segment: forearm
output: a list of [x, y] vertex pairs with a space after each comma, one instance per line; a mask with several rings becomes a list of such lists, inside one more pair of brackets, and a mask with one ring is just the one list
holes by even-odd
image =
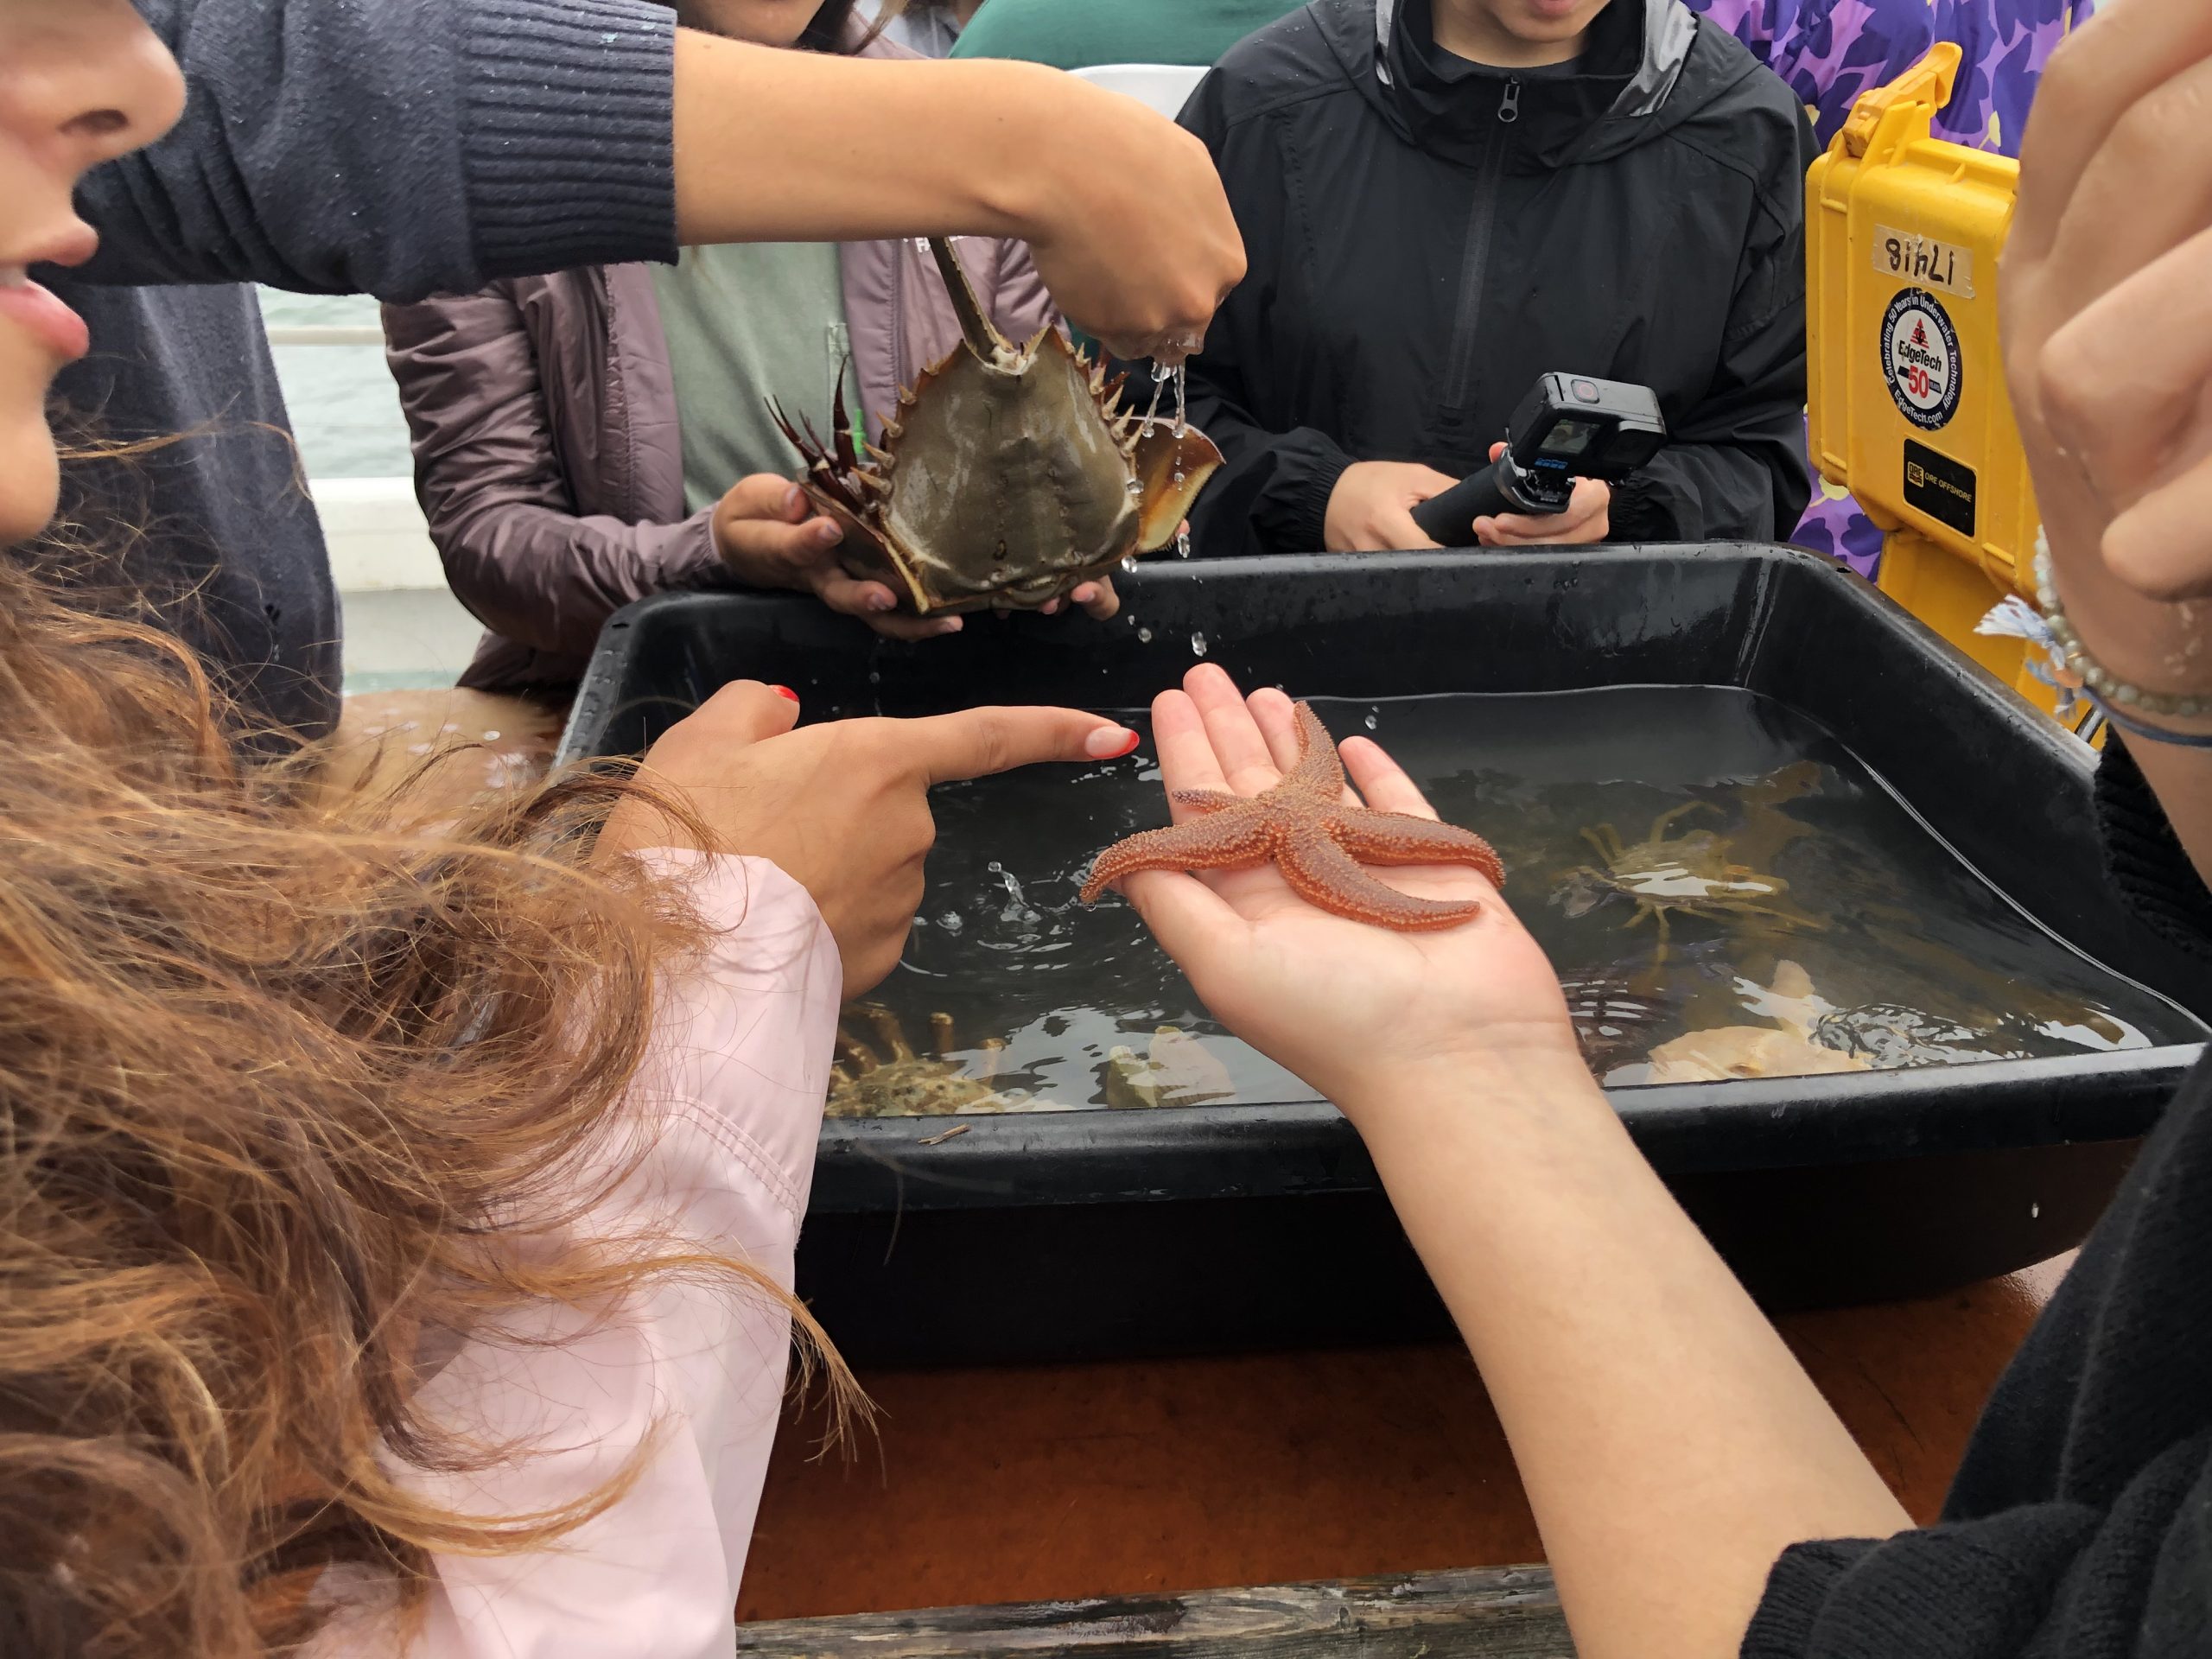
[[1736, 1651], [1772, 1564], [1788, 1544], [1814, 1537], [1885, 1535], [1910, 1522], [1773, 1329], [1656, 1178], [1593, 1083], [1553, 1062], [1382, 1080], [1370, 1099], [1348, 1103], [1404, 1224], [1469, 1344], [1510, 1440], [1583, 1659], [1719, 1659]]
[[681, 29], [676, 46], [675, 146], [677, 233], [685, 244], [742, 240], [865, 240], [934, 233], [1030, 237], [1043, 228], [1042, 179], [1052, 172], [1067, 100], [1094, 90], [1037, 66], [994, 61], [954, 63], [864, 59], [785, 52]]

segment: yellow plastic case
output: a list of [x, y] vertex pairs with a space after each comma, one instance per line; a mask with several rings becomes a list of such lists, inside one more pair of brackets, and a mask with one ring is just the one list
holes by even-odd
[[1998, 265], [2015, 207], [2018, 162], [1930, 137], [1931, 120], [1949, 98], [1961, 58], [1959, 46], [1944, 41], [1895, 82], [1865, 93], [1807, 181], [1808, 363], [1812, 454], [1823, 477], [1848, 490], [1887, 536], [1878, 585], [1942, 637], [2048, 709], [2055, 704], [2050, 689], [2024, 672], [2024, 642], [1976, 634], [1974, 627], [2007, 592], [2027, 593], [2038, 513], [2003, 373], [1997, 302]]

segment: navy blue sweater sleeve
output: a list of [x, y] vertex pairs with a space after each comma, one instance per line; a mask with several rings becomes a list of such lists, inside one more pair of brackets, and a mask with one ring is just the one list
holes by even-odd
[[162, 142], [90, 175], [79, 194], [83, 212], [102, 233], [102, 252], [81, 276], [117, 284], [254, 282], [308, 292], [365, 292], [395, 302], [479, 288], [495, 278], [588, 264], [674, 257], [673, 12], [641, 0], [137, 0], [140, 10], [179, 58], [189, 90], [184, 118]]

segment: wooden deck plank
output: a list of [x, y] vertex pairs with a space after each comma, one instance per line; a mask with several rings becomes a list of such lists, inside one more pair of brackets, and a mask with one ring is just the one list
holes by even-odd
[[1548, 1570], [1540, 1567], [1465, 1570], [1155, 1596], [964, 1607], [747, 1624], [740, 1628], [739, 1652], [767, 1659], [839, 1659], [862, 1654], [893, 1659], [1039, 1659], [1046, 1656], [1113, 1655], [1114, 1659], [1571, 1659], [1573, 1652]]

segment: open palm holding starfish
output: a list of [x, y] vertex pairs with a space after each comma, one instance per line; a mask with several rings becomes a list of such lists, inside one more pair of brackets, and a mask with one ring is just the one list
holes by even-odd
[[[1440, 864], [1390, 868], [1389, 884], [1402, 893], [1447, 904], [1478, 903], [1471, 918], [1437, 931], [1402, 931], [1330, 913], [1301, 899], [1274, 863], [1189, 874], [1156, 868], [1129, 873], [1116, 883], [1224, 1025], [1339, 1103], [1371, 1090], [1377, 1073], [1523, 1058], [1581, 1066], [1579, 1048], [1555, 976], [1543, 952], [1475, 868]], [[1191, 671], [1183, 690], [1163, 693], [1154, 703], [1154, 733], [1176, 822], [1187, 822], [1197, 810], [1175, 796], [1205, 790], [1256, 798], [1296, 768], [1301, 750], [1294, 705], [1282, 692], [1265, 689], [1244, 698], [1225, 671], [1208, 664]], [[1353, 786], [1373, 810], [1436, 818], [1417, 787], [1373, 741], [1350, 738], [1338, 752]]]

